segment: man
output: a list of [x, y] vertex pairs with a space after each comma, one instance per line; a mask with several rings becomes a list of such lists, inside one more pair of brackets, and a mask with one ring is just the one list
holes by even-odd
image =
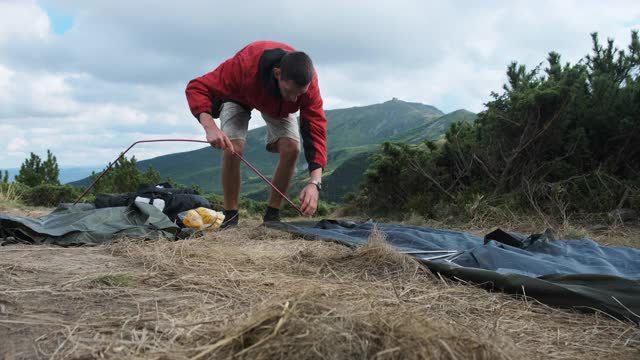
[[[225, 227], [237, 226], [240, 189], [240, 159], [232, 153], [244, 154], [245, 140], [252, 108], [260, 111], [267, 127], [266, 150], [279, 154], [279, 161], [272, 182], [285, 195], [294, 174], [300, 150], [300, 133], [311, 179], [300, 193], [301, 209], [305, 215], [315, 214], [321, 186], [321, 176], [327, 162], [326, 145], [326, 132], [327, 124], [317, 78], [312, 62], [308, 55], [282, 43], [270, 41], [258, 41], [248, 45], [213, 71], [188, 83], [186, 90], [186, 96], [192, 113], [204, 128], [207, 140], [214, 148], [223, 149], [222, 164], [222, 181], [224, 196]], [[283, 198], [272, 190], [266, 212], [263, 218], [265, 222], [280, 220], [279, 211]], [[214, 118], [220, 118], [220, 128], [214, 123]], [[299, 123], [293, 114], [300, 110]]]

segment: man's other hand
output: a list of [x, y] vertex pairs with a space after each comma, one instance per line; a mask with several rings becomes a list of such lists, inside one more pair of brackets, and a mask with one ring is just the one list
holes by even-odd
[[307, 184], [303, 189], [300, 194], [301, 210], [303, 214], [309, 216], [315, 214], [317, 207], [319, 196], [319, 192], [317, 187], [312, 184]]

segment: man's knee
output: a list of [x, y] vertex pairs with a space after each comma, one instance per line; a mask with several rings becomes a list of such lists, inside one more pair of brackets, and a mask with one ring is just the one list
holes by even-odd
[[277, 145], [280, 156], [289, 159], [297, 159], [300, 153], [300, 145], [298, 141], [288, 138], [280, 138]]
[[[244, 152], [245, 142], [244, 140], [231, 140], [232, 143], [234, 148], [234, 152], [235, 152], [240, 155], [243, 156]], [[236, 158], [230, 150], [226, 149], [224, 151], [225, 156], [232, 156]]]

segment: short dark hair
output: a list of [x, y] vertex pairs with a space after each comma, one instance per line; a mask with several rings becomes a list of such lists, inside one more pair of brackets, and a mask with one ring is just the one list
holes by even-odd
[[284, 81], [292, 80], [299, 86], [305, 86], [311, 82], [313, 78], [314, 72], [312, 60], [306, 53], [298, 51], [290, 52], [284, 55], [280, 61], [281, 77]]

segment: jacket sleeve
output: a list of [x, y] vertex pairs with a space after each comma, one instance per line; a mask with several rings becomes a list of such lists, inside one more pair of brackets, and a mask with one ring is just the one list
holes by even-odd
[[316, 77], [314, 75], [314, 79], [309, 89], [306, 101], [302, 104], [300, 112], [300, 128], [305, 156], [308, 166], [309, 173], [318, 168], [324, 169], [327, 164], [327, 148], [326, 144], [327, 126], [327, 120], [323, 108], [323, 101], [321, 97]]
[[234, 57], [226, 61], [213, 71], [190, 81], [187, 86], [185, 91], [188, 104], [193, 115], [198, 119], [201, 112], [212, 114], [212, 106], [214, 98], [220, 99], [233, 97], [231, 96], [240, 86], [239, 80], [237, 75], [240, 64]]

